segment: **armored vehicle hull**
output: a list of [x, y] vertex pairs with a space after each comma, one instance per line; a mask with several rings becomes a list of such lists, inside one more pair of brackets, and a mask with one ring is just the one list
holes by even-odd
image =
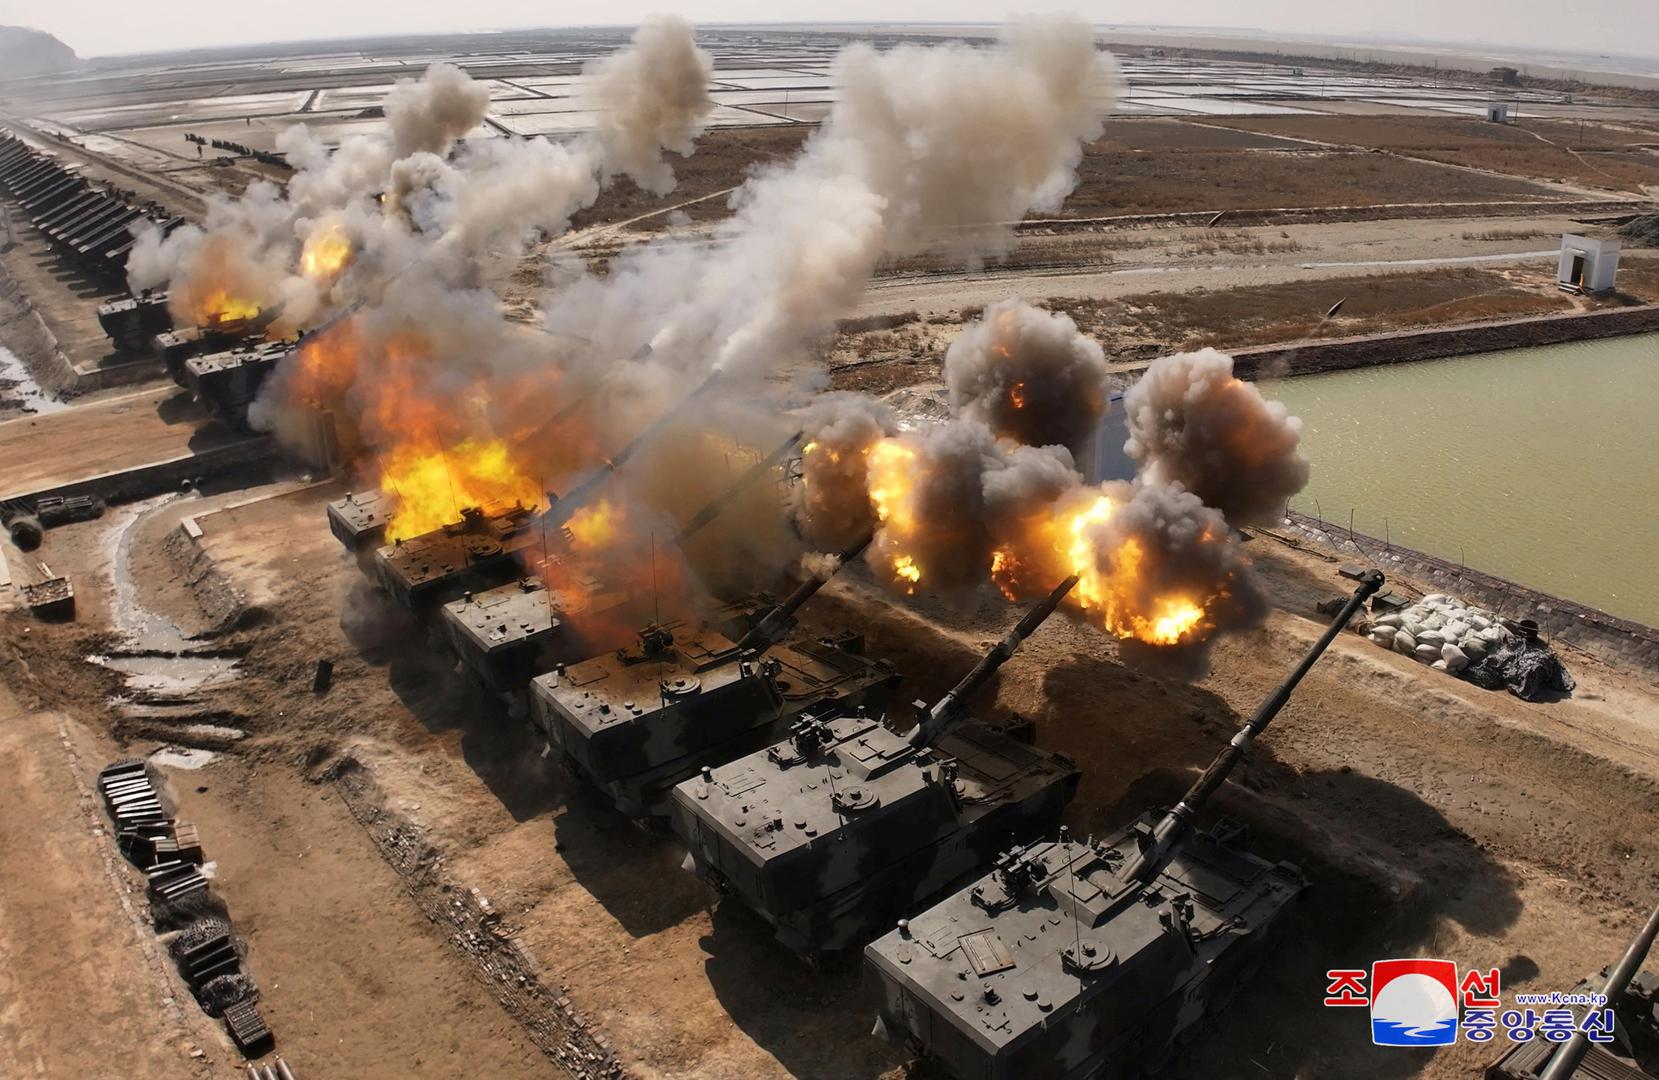
[[248, 408], [266, 379], [292, 350], [291, 343], [273, 342], [223, 353], [194, 357], [184, 362], [186, 385], [197, 402], [214, 417], [239, 430], [248, 430]]
[[923, 753], [868, 716], [855, 714], [824, 722], [826, 741], [804, 756], [794, 742], [781, 743], [682, 784], [674, 791], [673, 826], [688, 846], [695, 871], [758, 912], [775, 927], [781, 944], [806, 957], [853, 948], [919, 905], [964, 882], [1006, 846], [1053, 828], [1077, 789], [1080, 773], [1067, 758], [1033, 748], [976, 722], [963, 723]]
[[1194, 833], [1150, 890], [1122, 884], [1113, 874], [1135, 855], [1156, 818], [1149, 814], [1136, 826], [1099, 845], [1043, 841], [1006, 856], [996, 871], [869, 945], [865, 955], [881, 986], [880, 1020], [889, 1037], [903, 1041], [962, 1080], [1023, 1080], [1029, 1078], [1131, 1077], [1153, 1064], [1241, 984], [1265, 954], [1268, 932], [1306, 885], [1300, 871], [1287, 863], [1273, 864], [1237, 849], [1232, 829]]
[[673, 787], [707, 767], [718, 766], [772, 742], [805, 711], [828, 704], [882, 707], [898, 681], [890, 665], [862, 656], [862, 640], [852, 636], [822, 640], [799, 639], [753, 651], [739, 649], [733, 639], [743, 636], [749, 611], [723, 625], [691, 628], [654, 656], [643, 653], [601, 656], [536, 678], [531, 684], [533, 721], [576, 773], [607, 792], [621, 811], [635, 817], [666, 817]]
[[157, 335], [169, 330], [172, 324], [168, 306], [168, 293], [147, 291], [135, 297], [131, 296], [101, 305], [98, 310], [98, 318], [101, 327], [118, 350], [133, 351], [144, 349]]
[[776, 927], [780, 942], [808, 959], [862, 943], [894, 917], [967, 877], [1001, 846], [1032, 837], [1053, 824], [1076, 790], [1079, 774], [1069, 759], [1037, 750], [970, 720], [967, 702], [1050, 614], [1078, 580], [1072, 575], [1030, 611], [903, 737], [861, 711], [822, 710], [794, 725], [787, 740], [681, 785], [673, 793], [674, 826], [688, 845], [693, 870], [737, 895]]
[[515, 580], [521, 572], [520, 554], [541, 542], [532, 510], [520, 507], [494, 516], [475, 510], [464, 510], [462, 520], [432, 531], [379, 548], [372, 558], [372, 577], [399, 605], [421, 619], [438, 607], [469, 592], [482, 592]]
[[[1659, 1018], [1655, 1011], [1655, 996], [1659, 982], [1651, 973], [1637, 973], [1659, 935], [1659, 907], [1654, 908], [1645, 924], [1616, 963], [1604, 969], [1597, 978], [1584, 980], [1570, 992], [1583, 1000], [1600, 1001], [1601, 1006], [1568, 1009], [1579, 1027], [1563, 1044], [1537, 1039], [1518, 1045], [1486, 1070], [1487, 1080], [1574, 1080], [1636, 1080], [1651, 1075], [1637, 1066], [1659, 1056]], [[1606, 1008], [1613, 1021], [1610, 1041], [1599, 1046], [1590, 1038], [1590, 1014]]]
[[386, 500], [379, 490], [349, 493], [342, 499], [329, 503], [326, 510], [330, 531], [348, 552], [360, 556], [371, 553], [384, 544], [389, 508]]
[[532, 679], [562, 664], [572, 664], [625, 644], [630, 636], [619, 628], [633, 625], [637, 613], [628, 610], [632, 597], [623, 592], [606, 592], [592, 575], [566, 571], [564, 584], [554, 598], [539, 578], [529, 577], [443, 604], [438, 627], [446, 643], [456, 652], [467, 672], [484, 687], [499, 694], [515, 695], [524, 691]]
[[876, 1032], [906, 1044], [962, 1080], [1014, 1080], [1027, 1077], [1125, 1077], [1158, 1072], [1205, 1017], [1221, 1010], [1268, 953], [1268, 939], [1306, 883], [1296, 866], [1265, 861], [1241, 849], [1242, 829], [1224, 820], [1206, 831], [1194, 829], [1195, 819], [1338, 633], [1384, 581], [1377, 571], [1352, 572], [1359, 585], [1321, 637], [1168, 813], [1144, 817], [1104, 843], [1073, 843], [1067, 836], [1011, 849], [997, 859], [993, 872], [867, 946], [865, 957], [883, 992]]

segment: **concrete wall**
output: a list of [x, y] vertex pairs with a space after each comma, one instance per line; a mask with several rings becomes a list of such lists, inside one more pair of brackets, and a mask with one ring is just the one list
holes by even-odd
[[133, 500], [176, 488], [186, 479], [194, 481], [259, 461], [266, 461], [275, 457], [275, 445], [269, 437], [260, 436], [204, 451], [132, 469], [108, 473], [62, 485], [8, 496], [32, 501], [47, 496], [93, 495], [111, 502]]
[[1235, 373], [1246, 379], [1280, 377], [1359, 368], [1385, 364], [1443, 358], [1467, 354], [1653, 332], [1659, 332], [1659, 304], [1628, 308], [1478, 324], [1464, 327], [1315, 341], [1297, 345], [1242, 350], [1235, 354]]

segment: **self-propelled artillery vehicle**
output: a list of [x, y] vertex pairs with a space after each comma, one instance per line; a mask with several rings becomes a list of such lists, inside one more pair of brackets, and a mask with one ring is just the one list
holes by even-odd
[[104, 303], [98, 308], [97, 315], [100, 326], [117, 350], [133, 352], [146, 350], [158, 334], [168, 331], [172, 325], [169, 303], [169, 294], [165, 291], [144, 290], [139, 293]]
[[[461, 508], [460, 519], [434, 530], [378, 548], [372, 559], [372, 576], [401, 606], [419, 619], [469, 592], [476, 594], [513, 582], [520, 577], [524, 554], [533, 548], [549, 548], [551, 536], [563, 537], [562, 530], [576, 512], [591, 501], [627, 461], [679, 415], [677, 410], [662, 415], [562, 497], [550, 496], [545, 510], [519, 506], [493, 514], [476, 507]], [[712, 376], [687, 399], [695, 398], [717, 382]], [[339, 515], [330, 507], [331, 529]]]
[[[571, 664], [631, 644], [640, 621], [653, 617], [654, 596], [607, 584], [597, 576], [596, 567], [569, 551], [562, 530], [552, 534], [555, 539], [531, 555], [542, 563], [519, 579], [444, 603], [440, 613], [438, 630], [460, 658], [467, 671], [485, 688], [508, 697], [512, 705], [533, 677], [551, 671], [558, 663]], [[716, 496], [678, 530], [675, 542], [683, 544], [708, 525], [747, 488], [771, 472], [800, 438], [796, 433]], [[345, 544], [354, 526], [367, 528], [370, 508], [349, 499], [329, 506], [330, 525]], [[756, 613], [757, 603], [736, 606], [745, 616]], [[374, 516], [384, 520], [377, 501]], [[724, 626], [725, 615], [711, 621]]]
[[[634, 817], [665, 817], [673, 787], [702, 769], [729, 761], [772, 742], [806, 711], [831, 705], [883, 707], [898, 680], [889, 664], [864, 656], [862, 636], [848, 632], [828, 639], [791, 636], [795, 613], [835, 572], [827, 568], [805, 580], [785, 601], [762, 610], [745, 609], [735, 618], [680, 627], [652, 625], [639, 632], [637, 646], [555, 669], [531, 682], [533, 722], [574, 771], [607, 792], [621, 811]], [[834, 562], [836, 568], [863, 552], [869, 536]]]
[[1050, 830], [1076, 790], [1080, 774], [1071, 761], [971, 719], [968, 702], [1061, 601], [1078, 580], [1073, 575], [1030, 611], [905, 736], [894, 732], [867, 709], [848, 708], [843, 702], [817, 708], [794, 724], [787, 739], [682, 783], [673, 792], [673, 826], [689, 848], [691, 868], [774, 924], [780, 942], [808, 960], [852, 947], [981, 868], [999, 849]]
[[[1649, 1080], [1653, 1076], [1638, 1063], [1659, 1058], [1659, 979], [1647, 972], [1637, 973], [1659, 934], [1659, 907], [1655, 909], [1617, 963], [1574, 987], [1567, 996], [1593, 1002], [1589, 1005], [1567, 1006], [1577, 1030], [1563, 1043], [1537, 1037], [1515, 1045], [1485, 1071], [1485, 1080]], [[1592, 1042], [1591, 1030], [1600, 1037]]]
[[620, 590], [607, 591], [599, 580], [579, 566], [562, 564], [557, 571], [562, 586], [555, 592], [550, 591], [538, 571], [481, 593], [468, 593], [443, 605], [437, 629], [468, 672], [485, 688], [500, 695], [513, 695], [525, 689], [530, 680], [562, 663], [575, 662], [626, 642], [607, 638], [606, 627], [629, 624], [632, 595]]
[[237, 430], [249, 430], [248, 410], [266, 379], [294, 349], [293, 342], [267, 342], [184, 360], [185, 385], [197, 402], [211, 415]]
[[391, 505], [378, 488], [364, 492], [348, 492], [344, 498], [329, 503], [326, 510], [330, 531], [348, 552], [359, 557], [370, 554], [383, 545]]
[[1200, 1020], [1220, 1009], [1266, 955], [1270, 935], [1307, 883], [1296, 866], [1264, 860], [1242, 849], [1242, 827], [1226, 822], [1194, 831], [1194, 820], [1330, 643], [1384, 580], [1378, 571], [1365, 571], [1356, 590], [1308, 653], [1167, 815], [1148, 815], [1101, 843], [1046, 839], [1004, 851], [989, 874], [868, 945], [864, 959], [882, 988], [877, 1034], [902, 1043], [960, 1080], [1075, 1080], [1155, 1074]]
[[459, 521], [382, 547], [375, 552], [371, 565], [373, 578], [401, 608], [420, 619], [466, 592], [480, 592], [517, 579], [521, 572], [521, 553], [542, 545], [541, 523], [535, 510], [521, 505], [494, 514], [473, 507], [463, 508]]

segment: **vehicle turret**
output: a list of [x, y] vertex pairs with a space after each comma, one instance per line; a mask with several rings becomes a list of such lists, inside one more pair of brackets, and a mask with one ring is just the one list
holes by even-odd
[[682, 783], [673, 793], [673, 826], [688, 846], [692, 868], [765, 917], [786, 946], [808, 958], [857, 945], [898, 917], [977, 871], [997, 850], [1051, 828], [1076, 790], [1080, 773], [1068, 759], [1024, 744], [993, 727], [971, 721], [966, 703], [1056, 607], [1078, 579], [1069, 577], [1033, 609], [925, 714], [908, 737], [896, 733], [868, 709], [822, 708], [800, 718], [783, 741]]
[[804, 712], [826, 706], [883, 708], [898, 679], [888, 664], [863, 656], [863, 638], [852, 633], [830, 638], [786, 637], [793, 624], [792, 613], [828, 579], [825, 573], [805, 581], [785, 603], [769, 607], [757, 619], [753, 605], [736, 605], [697, 624], [647, 626], [638, 633], [636, 646], [556, 669], [531, 681], [533, 721], [576, 773], [608, 792], [622, 811], [636, 817], [667, 815], [670, 791], [681, 781], [773, 742]]

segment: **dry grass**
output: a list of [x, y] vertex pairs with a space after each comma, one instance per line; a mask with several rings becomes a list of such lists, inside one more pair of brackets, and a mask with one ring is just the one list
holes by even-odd
[[[1087, 331], [1117, 342], [1154, 342], [1166, 348], [1192, 349], [1207, 346], [1237, 348], [1314, 338], [1346, 336], [1566, 311], [1577, 305], [1542, 279], [1518, 282], [1498, 270], [1460, 268], [1419, 273], [1392, 274], [1186, 293], [1155, 293], [1130, 296], [1116, 302], [1057, 301], [1054, 306], [1067, 310]], [[1323, 313], [1339, 301], [1346, 301], [1337, 317], [1325, 321]]]
[[[741, 185], [755, 167], [793, 157], [814, 127], [802, 125], [725, 128], [708, 132], [697, 141], [695, 154], [685, 158], [667, 155], [679, 181], [674, 191], [662, 199], [643, 191], [627, 178], [618, 178], [591, 208], [583, 211], [572, 220], [576, 229], [626, 220]], [[717, 196], [684, 208], [682, 212], [693, 221], [716, 220], [730, 215], [727, 197]], [[669, 215], [664, 214], [640, 223], [637, 227], [648, 232], [669, 226]]]
[[1273, 253], [1291, 253], [1304, 249], [1302, 244], [1281, 233], [1281, 239], [1269, 240], [1244, 230], [1216, 231], [1205, 233], [1187, 234], [1183, 239], [1187, 241], [1179, 253], [1183, 256], [1228, 254], [1239, 255], [1263, 255]]
[[[1180, 293], [1146, 293], [1115, 300], [1053, 299], [1039, 306], [1067, 313], [1116, 360], [1150, 359], [1173, 350], [1213, 346], [1229, 350], [1323, 338], [1362, 335], [1659, 301], [1659, 258], [1626, 258], [1619, 275], [1620, 294], [1606, 300], [1572, 297], [1555, 289], [1552, 275], [1479, 268], [1458, 268]], [[981, 309], [972, 306], [950, 315], [920, 317], [914, 312], [888, 318], [845, 322], [826, 350], [833, 387], [879, 394], [939, 378], [944, 353], [963, 325], [980, 317]], [[1339, 301], [1345, 301], [1339, 315], [1327, 321], [1323, 313]]]
[[1617, 275], [1617, 284], [1621, 294], [1648, 302], [1659, 301], [1659, 256], [1634, 256], [1627, 250], [1623, 255]]
[[1646, 188], [1659, 185], [1659, 156], [1634, 152], [1607, 152], [1574, 150], [1534, 142], [1533, 146], [1477, 148], [1455, 151], [1428, 150], [1421, 155], [1451, 164], [1483, 169], [1515, 176], [1531, 177], [1634, 194], [1643, 194]]
[[1627, 125], [1527, 119], [1503, 126], [1476, 119], [1432, 117], [1307, 116], [1216, 120], [1232, 129], [1370, 149], [1383, 149], [1455, 165], [1483, 169], [1514, 176], [1561, 181], [1639, 194], [1645, 185], [1659, 185], [1659, 156], [1639, 147], [1654, 140], [1654, 133]]
[[1466, 241], [1515, 241], [1530, 240], [1558, 236], [1556, 232], [1540, 229], [1496, 229], [1483, 231], [1464, 231], [1461, 238]]
[[1274, 149], [1298, 149], [1298, 143], [1259, 133], [1167, 118], [1126, 118], [1110, 119], [1104, 123], [1102, 137], [1094, 144], [1103, 152], [1130, 150], [1187, 150], [1196, 151]]
[[[1067, 218], [1282, 207], [1370, 206], [1387, 203], [1421, 204], [1543, 197], [1550, 193], [1522, 180], [1499, 180], [1389, 156], [1337, 151], [1319, 151], [1250, 131], [1165, 119], [1121, 119], [1108, 122], [1103, 138], [1087, 146], [1076, 189], [1057, 215]], [[803, 125], [720, 129], [704, 134], [691, 158], [670, 158], [680, 181], [675, 191], [660, 200], [621, 178], [590, 208], [575, 217], [574, 228], [623, 221], [736, 187], [758, 166], [791, 158], [815, 127]], [[713, 221], [729, 216], [728, 197], [719, 194], [679, 211], [692, 221]], [[667, 213], [642, 221], [637, 228], [654, 231], [671, 224]], [[1342, 124], [1370, 122], [1335, 118]]]
[[1119, 150], [1092, 143], [1081, 166], [1079, 185], [1060, 212], [1063, 217], [1091, 217], [1127, 214], [1291, 207], [1336, 207], [1542, 198], [1552, 194], [1524, 180], [1497, 179], [1387, 155], [1341, 151], [1258, 152], [1246, 151]]

